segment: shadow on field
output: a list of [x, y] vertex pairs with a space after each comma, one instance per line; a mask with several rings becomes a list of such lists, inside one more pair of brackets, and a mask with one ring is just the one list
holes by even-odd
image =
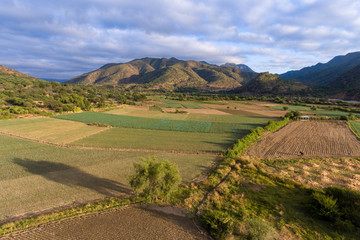
[[119, 195], [121, 193], [128, 194], [132, 192], [122, 184], [118, 182], [111, 180], [103, 178], [98, 177], [85, 172], [75, 167], [70, 166], [62, 163], [51, 162], [45, 161], [34, 161], [30, 159], [24, 159], [16, 158], [12, 160], [16, 164], [24, 168], [28, 172], [33, 174], [40, 175], [48, 180], [69, 186], [78, 186], [86, 188], [97, 192], [100, 194], [111, 197]]

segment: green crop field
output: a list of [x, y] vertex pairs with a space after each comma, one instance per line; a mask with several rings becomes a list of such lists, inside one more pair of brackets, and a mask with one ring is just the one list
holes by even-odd
[[140, 129], [124, 128], [112, 128], [107, 130], [72, 143], [72, 145], [110, 148], [150, 149], [155, 150], [177, 151], [194, 152], [219, 152], [232, 146], [234, 142], [243, 135], [228, 133], [207, 133], [185, 132]]
[[311, 110], [310, 107], [304, 106], [287, 105], [281, 105], [283, 106], [270, 106], [270, 108], [271, 108], [279, 110], [283, 110], [284, 107], [288, 107], [288, 110], [291, 111], [309, 111]]
[[357, 136], [360, 136], [360, 121], [350, 121], [350, 123], [355, 132], [359, 135]]
[[0, 135], [0, 184], [1, 188], [0, 195], [0, 221], [9, 216], [15, 216], [74, 203], [84, 202], [128, 192], [128, 188], [126, 176], [133, 170], [132, 164], [142, 157], [156, 156], [161, 160], [168, 160], [177, 164], [184, 181], [188, 182], [199, 174], [204, 169], [210, 166], [214, 159], [214, 156], [191, 154], [154, 153], [142, 152], [123, 152], [107, 150], [86, 150], [62, 148]]
[[[348, 116], [349, 114], [349, 112], [337, 111], [328, 110], [324, 109], [319, 109], [315, 111], [310, 111], [314, 114], [320, 115], [322, 116], [335, 117]], [[360, 114], [355, 114], [356, 116], [360, 116]]]
[[23, 119], [18, 119], [0, 120], [0, 131], [29, 138], [37, 139], [54, 143], [62, 144], [66, 144], [84, 137], [94, 134], [103, 130], [103, 128], [89, 126], [83, 123], [67, 121], [59, 119], [51, 118], [27, 118]]
[[[94, 122], [106, 124], [116, 127], [159, 130], [183, 131], [188, 132], [218, 132], [227, 133], [231, 132], [235, 133], [254, 128], [258, 126], [265, 125], [270, 118], [256, 117], [250, 118], [245, 116], [246, 122], [224, 122], [196, 121], [192, 121], [174, 120], [164, 119], [146, 118], [112, 114], [92, 112], [84, 112], [80, 113], [54, 116], [55, 118], [88, 123]], [[244, 116], [232, 115], [228, 116], [241, 118]], [[213, 115], [222, 117], [224, 119], [225, 115]]]

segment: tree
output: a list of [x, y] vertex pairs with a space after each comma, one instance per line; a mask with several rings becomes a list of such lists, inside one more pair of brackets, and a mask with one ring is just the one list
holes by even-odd
[[162, 199], [166, 200], [170, 197], [171, 193], [175, 191], [181, 181], [181, 179], [177, 165], [166, 161], [159, 162], [156, 157], [151, 157], [147, 158], [142, 158], [140, 163], [134, 163], [135, 173], [129, 177], [129, 181], [130, 185], [134, 190], [136, 194], [143, 195], [148, 202], [153, 202]]

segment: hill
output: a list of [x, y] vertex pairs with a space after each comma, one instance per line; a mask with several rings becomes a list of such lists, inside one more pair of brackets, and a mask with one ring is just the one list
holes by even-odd
[[352, 52], [354, 53], [349, 53], [344, 56], [337, 56], [328, 62], [324, 64], [323, 63], [319, 63], [315, 65], [310, 67], [306, 67], [300, 70], [296, 71], [290, 71], [279, 75], [285, 79], [294, 79], [302, 82], [302, 83], [321, 86], [328, 84], [333, 81], [339, 77], [343, 74], [357, 66], [360, 65], [360, 52]]
[[257, 77], [240, 88], [235, 91], [245, 94], [253, 94], [258, 95], [263, 94], [276, 95], [280, 94], [281, 95], [290, 95], [296, 93], [302, 92], [308, 88], [307, 86], [301, 83], [283, 79], [277, 75], [271, 74], [266, 72], [264, 73], [260, 73]]
[[360, 65], [359, 65], [344, 73], [328, 84], [327, 84], [326, 88], [329, 93], [333, 95], [337, 98], [348, 99], [355, 99], [359, 100], [360, 98]]
[[10, 75], [15, 77], [19, 77], [29, 79], [38, 79], [36, 78], [31, 76], [17, 71], [15, 70], [2, 65], [0, 65], [0, 74], [5, 75]]
[[235, 67], [243, 71], [250, 72], [254, 72], [251, 68], [244, 64], [227, 63], [226, 63], [222, 65], [219, 66], [224, 67]]
[[233, 89], [238, 87], [254, 78], [258, 74], [251, 72], [246, 72], [234, 67], [220, 67], [202, 62], [192, 61], [184, 61], [173, 58], [144, 58], [134, 60], [127, 63], [111, 64], [107, 64], [97, 70], [81, 75], [69, 80], [68, 83], [86, 85], [115, 85], [119, 84], [138, 89], [142, 89], [168, 91], [178, 91], [184, 89], [194, 89], [210, 91], [216, 91]]

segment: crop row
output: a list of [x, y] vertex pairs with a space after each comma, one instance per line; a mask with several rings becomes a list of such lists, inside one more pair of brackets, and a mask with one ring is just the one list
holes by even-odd
[[141, 129], [166, 130], [174, 131], [197, 132], [210, 132], [233, 133], [242, 133], [245, 128], [247, 130], [252, 128], [253, 126], [248, 124], [238, 123], [225, 123], [202, 121], [189, 121], [179, 120], [159, 119], [138, 117], [103, 113], [93, 112], [84, 112], [80, 113], [63, 115], [54, 116], [57, 118], [87, 123], [96, 123], [107, 124], [114, 127], [134, 128]]

